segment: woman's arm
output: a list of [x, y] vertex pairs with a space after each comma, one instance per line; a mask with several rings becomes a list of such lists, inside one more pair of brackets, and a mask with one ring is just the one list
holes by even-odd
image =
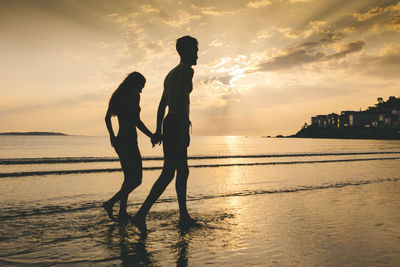
[[110, 109], [109, 107], [108, 109], [105, 118], [105, 122], [107, 127], [108, 133], [109, 131], [111, 146], [113, 146], [113, 148], [116, 140], [116, 139], [112, 126], [111, 116], [112, 116]]
[[150, 138], [153, 138], [153, 134], [150, 131], [141, 120], [139, 116], [139, 118], [137, 124], [137, 128], [140, 130], [146, 135]]

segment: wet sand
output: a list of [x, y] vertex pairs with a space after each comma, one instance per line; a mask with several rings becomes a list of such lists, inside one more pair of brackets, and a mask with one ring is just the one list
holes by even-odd
[[[38, 209], [31, 208], [24, 210], [28, 203], [22, 202], [1, 219], [1, 246], [0, 265], [34, 264], [47, 265], [72, 263], [86, 265], [117, 265], [142, 264], [152, 266], [203, 266], [209, 264], [231, 266], [291, 266], [295, 265], [310, 266], [320, 265], [329, 266], [355, 265], [360, 266], [383, 265], [393, 266], [400, 262], [400, 179], [382, 179], [363, 184], [357, 183], [289, 191], [260, 191], [246, 194], [246, 190], [226, 195], [204, 195], [200, 192], [187, 203], [192, 214], [203, 226], [184, 231], [179, 230], [177, 205], [172, 186], [168, 188], [166, 195], [151, 211], [148, 218], [149, 234], [144, 238], [132, 224], [120, 224], [110, 221], [103, 210], [97, 194], [83, 194], [68, 198], [46, 200], [46, 203], [36, 204]], [[78, 187], [82, 189], [105, 185], [93, 183], [106, 179], [90, 175], [78, 177], [68, 176], [47, 178], [57, 180], [70, 178], [70, 182], [80, 180]], [[133, 194], [128, 210], [132, 215], [139, 208]], [[143, 190], [147, 191], [158, 173], [154, 173]], [[193, 176], [199, 179], [201, 172], [194, 172]], [[30, 190], [25, 188], [27, 195]]]
[[[52, 138], [4, 139], [3, 158], [19, 158], [32, 157], [41, 160], [49, 156], [57, 162], [53, 164], [4, 164], [0, 166], [1, 173], [54, 171], [59, 174], [19, 176], [12, 175], [0, 177], [0, 266], [46, 266], [75, 264], [81, 266], [201, 266], [212, 264], [219, 266], [396, 266], [400, 261], [400, 143], [392, 141], [350, 140], [300, 140], [229, 137], [211, 137], [194, 139], [192, 155], [209, 156], [222, 155], [231, 157], [219, 159], [191, 159], [189, 165], [203, 165], [191, 168], [188, 186], [188, 207], [193, 217], [200, 221], [201, 226], [182, 232], [178, 226], [178, 205], [173, 182], [151, 210], [148, 217], [148, 235], [144, 238], [132, 224], [119, 224], [110, 220], [100, 205], [120, 188], [124, 176], [119, 171], [90, 173], [81, 170], [118, 168], [118, 162], [88, 162], [82, 157], [93, 156], [106, 157], [115, 156], [109, 146], [107, 138], [65, 137], [58, 139]], [[133, 215], [138, 209], [160, 173], [159, 169], [144, 171], [142, 184], [129, 197], [128, 212]], [[79, 157], [79, 162], [72, 164], [58, 162], [58, 157]], [[160, 166], [161, 161], [144, 161], [144, 167]], [[73, 174], [66, 174], [65, 170], [78, 170]], [[246, 157], [249, 155], [265, 155], [257, 158]]]

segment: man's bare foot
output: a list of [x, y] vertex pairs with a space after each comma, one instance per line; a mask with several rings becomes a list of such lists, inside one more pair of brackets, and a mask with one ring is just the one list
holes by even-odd
[[132, 224], [136, 226], [142, 234], [146, 234], [147, 232], [147, 228], [145, 219], [139, 216], [135, 215], [135, 216], [131, 218], [131, 220]]
[[179, 227], [182, 229], [187, 229], [191, 227], [201, 226], [200, 225], [195, 219], [194, 219], [189, 216], [184, 216], [186, 217], [181, 217], [179, 221]]
[[117, 221], [121, 223], [125, 223], [129, 221], [132, 217], [126, 213], [122, 213], [124, 214], [119, 214], [117, 218], [116, 217], [116, 221]]
[[102, 205], [102, 206], [107, 213], [108, 217], [112, 220], [116, 220], [115, 219], [113, 215], [113, 205], [110, 204], [106, 202], [105, 201]]

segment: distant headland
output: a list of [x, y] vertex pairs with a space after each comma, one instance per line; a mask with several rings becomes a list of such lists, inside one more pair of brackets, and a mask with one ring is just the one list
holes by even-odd
[[58, 136], [68, 136], [68, 134], [56, 132], [44, 132], [34, 131], [32, 132], [6, 132], [0, 133], [0, 135], [5, 135], [22, 136]]
[[378, 103], [364, 111], [342, 111], [340, 115], [333, 113], [326, 115], [319, 115], [311, 117], [311, 125], [305, 123], [301, 130], [294, 135], [287, 137], [316, 138], [328, 138], [351, 139], [400, 139], [400, 99], [393, 96], [390, 96], [386, 102], [380, 97], [377, 99]]

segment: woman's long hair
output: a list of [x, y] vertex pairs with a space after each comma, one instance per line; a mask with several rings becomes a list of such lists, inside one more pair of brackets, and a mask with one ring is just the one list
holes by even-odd
[[132, 96], [137, 95], [139, 100], [139, 89], [145, 84], [146, 80], [144, 76], [138, 72], [132, 72], [123, 81], [114, 92], [111, 97], [109, 103], [109, 109], [112, 115], [121, 115], [125, 113], [131, 109], [129, 107], [138, 108], [139, 103], [132, 103]]

